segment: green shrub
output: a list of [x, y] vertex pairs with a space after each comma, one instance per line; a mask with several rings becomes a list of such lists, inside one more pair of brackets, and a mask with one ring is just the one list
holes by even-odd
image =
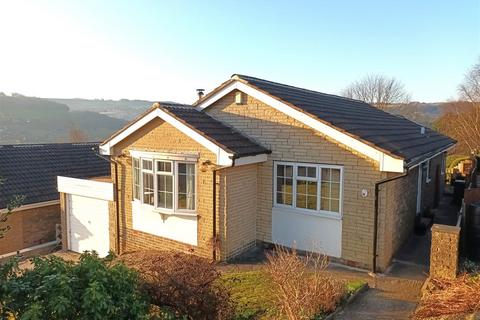
[[18, 261], [13, 259], [0, 267], [0, 317], [5, 318], [12, 317], [23, 320], [52, 319], [148, 319], [149, 306], [144, 295], [139, 290], [139, 280], [136, 272], [129, 269], [121, 263], [112, 263], [112, 259], [101, 259], [94, 253], [83, 253], [78, 263], [72, 263], [55, 256], [36, 258], [32, 259], [33, 268], [24, 270], [19, 270]]

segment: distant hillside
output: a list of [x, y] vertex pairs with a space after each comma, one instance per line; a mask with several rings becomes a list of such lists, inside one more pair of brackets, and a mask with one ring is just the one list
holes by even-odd
[[117, 100], [110, 100], [96, 99], [92, 100], [86, 99], [63, 99], [49, 98], [48, 100], [64, 104], [68, 106], [73, 111], [89, 111], [96, 112], [116, 118], [127, 120], [132, 120], [139, 114], [150, 107], [153, 103], [152, 101], [142, 100], [129, 100], [125, 99]]
[[410, 102], [412, 103], [405, 104], [395, 105], [388, 107], [385, 111], [395, 114], [400, 115], [406, 118], [429, 127], [432, 127], [433, 122], [447, 111], [448, 107], [447, 103], [432, 103]]
[[31, 143], [46, 143], [71, 142], [71, 131], [76, 130], [84, 133], [84, 138], [93, 141], [99, 141], [104, 139], [124, 125], [126, 121], [114, 118], [94, 112], [86, 111], [73, 111], [65, 104], [51, 101], [47, 99], [27, 97], [19, 95], [7, 96], [0, 94], [0, 144]]

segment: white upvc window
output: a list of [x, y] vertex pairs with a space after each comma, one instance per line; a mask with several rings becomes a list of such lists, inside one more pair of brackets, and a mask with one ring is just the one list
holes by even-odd
[[274, 163], [274, 206], [282, 208], [293, 208], [310, 212], [316, 212], [334, 214], [341, 214], [342, 206], [343, 174], [343, 167], [334, 165], [330, 165], [287, 162], [279, 161]]
[[196, 163], [194, 162], [161, 159], [140, 157], [138, 158], [132, 157], [132, 169], [133, 199], [145, 205], [151, 206], [163, 212], [181, 212], [194, 213], [196, 209]]

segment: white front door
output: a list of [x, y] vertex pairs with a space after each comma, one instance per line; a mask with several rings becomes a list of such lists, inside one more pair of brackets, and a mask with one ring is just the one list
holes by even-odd
[[109, 235], [109, 216], [108, 201], [99, 199], [70, 194], [67, 198], [68, 204], [69, 248], [70, 250], [81, 253], [87, 250], [94, 250], [102, 257], [106, 256], [110, 250]]

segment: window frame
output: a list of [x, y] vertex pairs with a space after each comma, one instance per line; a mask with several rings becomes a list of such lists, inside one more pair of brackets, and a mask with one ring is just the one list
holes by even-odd
[[[273, 207], [291, 210], [315, 215], [333, 217], [337, 218], [343, 216], [343, 207], [344, 167], [340, 165], [322, 164], [298, 162], [280, 161], [274, 161], [273, 176]], [[322, 168], [329, 169], [337, 169], [340, 171], [339, 212], [321, 210], [321, 184], [322, 180], [321, 173]], [[307, 181], [313, 181], [317, 182], [317, 210], [296, 207], [298, 172], [298, 167], [316, 167], [316, 178], [300, 176], [300, 180]], [[292, 205], [289, 205], [277, 203], [277, 165], [287, 165], [293, 167], [292, 184]]]
[[[197, 161], [188, 159], [186, 160], [179, 160], [165, 159], [165, 157], [145, 156], [140, 155], [136, 156], [132, 156], [132, 180], [131, 184], [133, 189], [135, 182], [133, 178], [134, 163], [133, 159], [138, 159], [140, 166], [140, 175], [139, 179], [140, 191], [140, 199], [136, 199], [132, 194], [132, 200], [142, 205], [160, 213], [173, 214], [177, 213], [192, 214], [196, 214], [198, 206], [198, 172]], [[180, 163], [189, 164], [194, 166], [194, 209], [178, 209], [178, 164], [182, 164]], [[172, 176], [173, 196], [172, 209], [158, 207], [158, 185], [157, 176], [159, 175], [168, 175]], [[154, 187], [153, 186], [154, 194], [154, 204], [152, 205], [143, 202], [143, 172], [153, 173]], [[172, 172], [157, 171], [157, 162], [167, 162], [171, 163]], [[143, 169], [143, 160], [152, 161], [152, 170]]]

